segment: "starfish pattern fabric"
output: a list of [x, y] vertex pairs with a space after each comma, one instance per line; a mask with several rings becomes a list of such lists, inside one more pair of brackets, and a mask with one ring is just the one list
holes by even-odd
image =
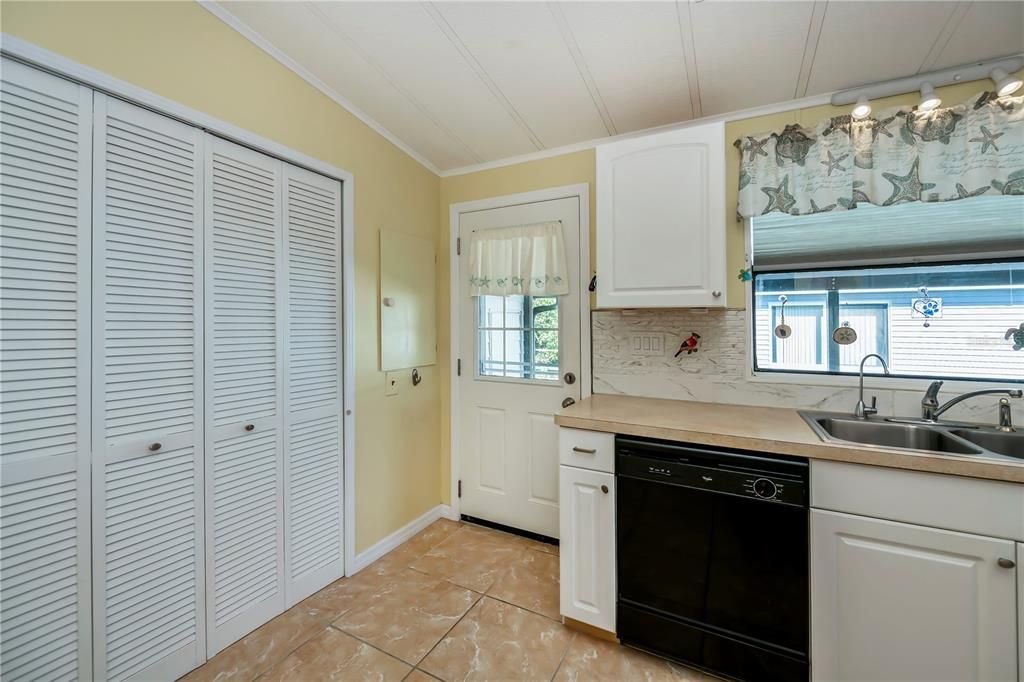
[[788, 125], [779, 130], [744, 136], [735, 142], [740, 158], [738, 215], [744, 218], [775, 212], [799, 215], [854, 209], [858, 204], [889, 206], [915, 201], [939, 202], [968, 200], [983, 195], [1008, 197], [1006, 201], [1017, 201], [1024, 190], [1024, 94], [1002, 97], [988, 91], [974, 95], [965, 102], [925, 113], [914, 107], [891, 108], [859, 122], [846, 115], [825, 119], [812, 126]]

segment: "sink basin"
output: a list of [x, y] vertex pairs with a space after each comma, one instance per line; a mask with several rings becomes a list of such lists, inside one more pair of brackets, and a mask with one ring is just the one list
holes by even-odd
[[980, 449], [953, 437], [939, 429], [925, 425], [903, 424], [837, 417], [816, 417], [811, 420], [812, 428], [815, 424], [832, 438], [851, 442], [885, 447], [904, 448], [954, 454], [976, 455], [981, 454]]
[[1012, 457], [1024, 459], [1024, 432], [1003, 432], [995, 430], [973, 429], [953, 429], [949, 432], [958, 437], [971, 442], [987, 450]]

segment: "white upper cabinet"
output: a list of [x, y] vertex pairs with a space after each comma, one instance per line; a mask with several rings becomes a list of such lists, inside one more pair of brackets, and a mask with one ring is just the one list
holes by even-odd
[[725, 146], [724, 124], [719, 122], [602, 145], [597, 148], [597, 303], [601, 308], [724, 307], [726, 276], [725, 239]]

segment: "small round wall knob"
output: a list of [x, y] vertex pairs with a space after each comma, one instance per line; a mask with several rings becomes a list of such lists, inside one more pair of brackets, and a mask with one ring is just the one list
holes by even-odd
[[148, 446], [148, 450], [151, 452], [156, 452], [160, 450], [162, 446], [162, 444], [158, 442], [154, 442], [156, 443], [153, 443]]
[[250, 432], [254, 430], [254, 424], [247, 424], [243, 427], [245, 431]]

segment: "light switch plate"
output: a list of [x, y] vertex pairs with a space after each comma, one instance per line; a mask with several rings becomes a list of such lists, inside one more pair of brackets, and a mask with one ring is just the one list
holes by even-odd
[[664, 334], [658, 333], [643, 333], [630, 335], [630, 345], [629, 350], [633, 355], [648, 356], [665, 356], [665, 343]]
[[401, 372], [395, 371], [390, 372], [386, 372], [385, 377], [386, 380], [385, 395], [390, 396], [398, 395], [399, 384]]

